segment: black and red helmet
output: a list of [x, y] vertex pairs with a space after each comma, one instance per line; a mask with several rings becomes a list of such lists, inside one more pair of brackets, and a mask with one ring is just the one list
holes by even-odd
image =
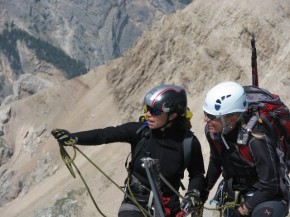
[[187, 97], [186, 92], [182, 87], [174, 85], [162, 85], [154, 88], [149, 91], [145, 96], [144, 100], [144, 104], [152, 108], [154, 108], [167, 113], [176, 113], [181, 115], [186, 113], [187, 105]]

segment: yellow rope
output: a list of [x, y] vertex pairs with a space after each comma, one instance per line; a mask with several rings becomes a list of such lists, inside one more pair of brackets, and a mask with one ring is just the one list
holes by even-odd
[[[127, 180], [127, 185], [129, 193], [129, 194], [126, 192], [114, 181], [103, 171], [82, 152], [79, 148], [75, 146], [75, 144], [71, 145], [71, 148], [72, 146], [74, 152], [73, 157], [70, 156], [65, 149], [62, 144], [59, 144], [61, 157], [73, 177], [76, 178], [75, 171], [74, 173], [73, 167], [77, 171], [85, 186], [96, 208], [100, 214], [104, 217], [106, 217], [99, 208], [86, 182], [78, 168], [75, 164], [74, 161], [76, 157], [76, 150], [80, 153], [109, 180], [120, 190], [125, 194], [126, 194], [131, 201], [139, 208], [142, 213], [144, 217], [149, 216], [149, 217], [153, 217], [149, 212], [138, 203], [132, 192], [130, 188], [129, 177]], [[210, 210], [215, 211], [213, 210], [220, 211], [221, 211], [222, 215], [220, 216], [223, 216], [225, 210], [229, 208], [233, 208], [237, 206], [236, 202], [232, 202], [228, 202], [224, 205], [220, 207], [216, 208], [209, 208], [204, 206], [202, 207], [195, 213], [197, 217], [202, 217], [203, 213], [203, 209]]]
[[128, 175], [127, 181], [126, 185], [127, 183], [127, 189], [128, 187], [129, 194], [126, 193], [128, 197], [130, 195], [131, 197], [130, 198], [133, 203], [139, 208], [143, 215], [145, 217], [147, 216], [146, 214], [151, 217], [153, 217], [152, 215], [139, 204], [134, 196], [134, 195], [131, 190], [130, 185], [130, 175]]
[[220, 211], [221, 215], [219, 216], [223, 217], [224, 215], [225, 210], [232, 208], [232, 209], [240, 205], [235, 201], [231, 201], [233, 202], [226, 202], [224, 205], [217, 208], [209, 208], [204, 206], [203, 208], [207, 210], [214, 211]]
[[203, 215], [203, 207], [199, 207], [201, 208], [198, 208], [196, 212], [195, 212], [190, 216], [198, 217], [202, 217]]
[[75, 168], [82, 180], [84, 184], [87, 189], [90, 196], [95, 206], [100, 214], [104, 217], [106, 217], [99, 208], [91, 193], [91, 192], [86, 182], [78, 168], [75, 164], [74, 161], [76, 157], [76, 151], [77, 147], [74, 145], [72, 145], [74, 152], [74, 156], [72, 159], [65, 149], [62, 144], [59, 144], [60, 148], [60, 152], [63, 160], [68, 169], [74, 178], [76, 177], [74, 171], [73, 172], [73, 167]]
[[120, 190], [129, 197], [129, 198], [140, 210], [144, 216], [144, 217], [148, 216], [150, 217], [154, 217], [148, 213], [146, 209], [145, 209], [136, 201], [135, 197], [130, 196], [133, 195], [129, 187], [130, 193], [131, 195], [128, 194], [115, 182], [103, 171], [93, 162], [74, 144], [71, 145], [72, 149], [73, 147], [74, 154], [72, 159], [65, 149], [62, 144], [59, 144], [61, 157], [73, 177], [76, 178], [73, 168], [74, 167], [76, 171], [77, 171], [83, 182], [95, 206], [99, 213], [104, 217], [106, 217], [99, 208], [94, 198], [93, 197], [91, 192], [86, 182], [78, 168], [75, 164], [74, 161], [76, 157], [76, 150], [80, 153], [93, 165], [109, 180]]

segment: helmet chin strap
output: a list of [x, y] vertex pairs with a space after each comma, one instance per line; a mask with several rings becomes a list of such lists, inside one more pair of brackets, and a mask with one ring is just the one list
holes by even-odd
[[164, 131], [164, 130], [172, 125], [172, 120], [170, 120], [170, 115], [168, 112], [168, 116], [166, 122], [162, 127], [158, 128], [159, 129], [162, 131]]
[[240, 120], [242, 116], [242, 112], [240, 115], [233, 126], [229, 125], [231, 124], [226, 124], [224, 116], [221, 116], [221, 121], [223, 128], [221, 133], [221, 137], [227, 149], [229, 149], [229, 147], [224, 137], [224, 135], [228, 134], [234, 127], [239, 120]]
[[226, 122], [224, 116], [221, 116], [221, 122], [223, 127], [222, 131], [222, 135], [226, 135], [227, 134], [231, 131], [233, 127], [229, 124], [226, 124]]
[[225, 135], [229, 132], [231, 128], [230, 126], [226, 124], [224, 117], [225, 116], [221, 116], [221, 121], [223, 128], [221, 133], [221, 137], [227, 149], [229, 149], [229, 147], [224, 137], [224, 135]]

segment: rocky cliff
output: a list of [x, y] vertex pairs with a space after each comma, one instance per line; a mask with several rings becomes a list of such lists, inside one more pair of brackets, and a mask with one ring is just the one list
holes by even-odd
[[[240, 1], [236, 0], [209, 1], [195, 0], [184, 9], [174, 14], [162, 17], [150, 30], [146, 30], [133, 46], [125, 52], [121, 58], [116, 59], [72, 80], [55, 83], [51, 82], [52, 87], [45, 88], [33, 95], [17, 101], [11, 102], [0, 108], [1, 150], [0, 182], [1, 188], [1, 216], [100, 216], [87, 193], [79, 176], [73, 178], [62, 161], [57, 143], [49, 134], [54, 127], [77, 131], [114, 125], [130, 120], [137, 120], [142, 111], [142, 100], [145, 93], [153, 86], [164, 83], [183, 85], [188, 92], [189, 106], [194, 114], [192, 120], [193, 130], [201, 142], [206, 165], [208, 157], [208, 148], [203, 133], [202, 103], [206, 92], [209, 88], [222, 81], [233, 80], [245, 85], [251, 83], [251, 55], [250, 34], [255, 34], [258, 59], [258, 67], [260, 86], [279, 94], [284, 102], [290, 107], [290, 33], [290, 5], [285, 1], [257, 0]], [[82, 156], [78, 153], [75, 161], [90, 187], [100, 209], [108, 216], [117, 216], [117, 211], [122, 198], [122, 193]], [[119, 185], [123, 185], [123, 181], [126, 176], [124, 164], [130, 148], [127, 144], [119, 143], [92, 147], [80, 147], [82, 151]], [[203, 216], [213, 216], [212, 212], [206, 210]]]
[[[146, 0], [129, 0], [119, 1], [115, 0], [81, 1], [73, 1], [65, 0], [61, 1], [39, 0], [40, 1], [33, 0], [27, 1], [14, 0], [10, 1], [1, 1], [0, 6], [1, 10], [0, 15], [0, 82], [0, 102], [4, 100], [4, 104], [18, 97], [13, 91], [14, 82], [25, 73], [33, 74], [35, 79], [41, 78], [50, 81], [57, 82], [60, 80], [69, 79], [84, 74], [89, 70], [105, 63], [108, 61], [121, 56], [128, 48], [132, 47], [136, 40], [142, 33], [146, 29], [151, 26], [165, 14], [173, 13], [177, 10], [186, 6], [191, 1]], [[10, 99], [5, 99], [8, 95]]]
[[102, 64], [111, 59], [118, 57], [125, 51], [132, 46], [135, 41], [145, 29], [165, 14], [172, 13], [188, 4], [190, 1], [147, 0], [134, 0], [116, 1], [118, 0], [78, 1], [73, 1], [65, 0], [61, 1], [41, 0], [31, 0], [27, 2], [16, 0], [10, 1], [2, 1], [0, 5], [2, 9], [1, 15], [6, 17], [6, 22], [11, 21], [17, 26], [28, 33], [53, 45], [59, 47], [72, 57], [84, 63], [90, 69]]

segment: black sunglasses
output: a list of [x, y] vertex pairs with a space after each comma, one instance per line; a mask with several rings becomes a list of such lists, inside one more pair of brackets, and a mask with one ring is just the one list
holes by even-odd
[[213, 115], [208, 113], [204, 111], [204, 115], [210, 120], [214, 120], [220, 117], [220, 116]]
[[155, 108], [149, 107], [151, 106], [146, 105], [146, 108], [145, 112], [149, 111], [151, 115], [153, 115], [157, 116], [161, 114], [163, 112], [160, 110]]

